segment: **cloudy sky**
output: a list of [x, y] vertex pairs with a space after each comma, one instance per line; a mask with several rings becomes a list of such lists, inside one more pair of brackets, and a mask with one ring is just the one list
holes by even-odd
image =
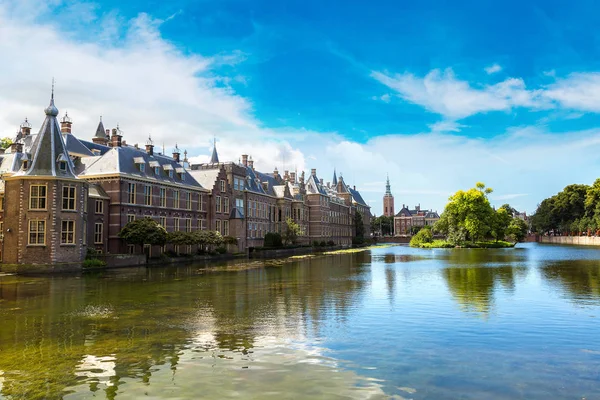
[[107, 129], [119, 125], [128, 143], [143, 143], [149, 135], [170, 154], [176, 142], [195, 161], [208, 160], [214, 136], [222, 160], [238, 160], [243, 152], [252, 155], [256, 166], [265, 171], [317, 168], [319, 176], [329, 182], [335, 167], [348, 183], [357, 185], [378, 216], [388, 173], [398, 207], [404, 203], [442, 211], [449, 193], [481, 181], [495, 189], [490, 199], [497, 205], [507, 203], [531, 213], [540, 201], [571, 183], [592, 183], [600, 174], [600, 36], [597, 27], [597, 3], [591, 0], [567, 1], [463, 1], [460, 8], [446, 2], [293, 0], [222, 0], [124, 1], [0, 0], [0, 136], [13, 136], [26, 115], [37, 130], [48, 101], [52, 77], [56, 78], [56, 103], [62, 114], [68, 110], [76, 136], [91, 138], [101, 115]]

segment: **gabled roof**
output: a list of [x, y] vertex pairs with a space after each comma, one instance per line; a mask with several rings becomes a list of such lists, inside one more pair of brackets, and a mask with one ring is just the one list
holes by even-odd
[[205, 188], [209, 190], [213, 189], [215, 185], [220, 172], [220, 168], [216, 168], [212, 169], [204, 169], [194, 170], [188, 171], [191, 176], [201, 185]]
[[359, 192], [359, 191], [356, 190], [352, 188], [348, 187], [348, 190], [350, 194], [351, 194], [354, 201], [359, 204], [364, 206], [369, 207], [369, 206], [364, 200]]
[[65, 140], [66, 148], [69, 154], [70, 155], [80, 157], [91, 156], [94, 154], [84, 144], [71, 134], [66, 133], [62, 135], [64, 140]]
[[[53, 93], [51, 99], [49, 106], [45, 109], [46, 117], [39, 132], [36, 137], [31, 147], [31, 154], [32, 160], [30, 166], [25, 170], [20, 171], [14, 176], [49, 176], [73, 179], [77, 179], [73, 166], [66, 148], [66, 145], [57, 120], [58, 110], [54, 104]], [[64, 169], [59, 167], [59, 160], [65, 160]]]
[[306, 184], [307, 188], [307, 193], [312, 194], [316, 194], [327, 195], [327, 194], [323, 186], [324, 185], [321, 185], [320, 181], [316, 175], [311, 174], [308, 179]]

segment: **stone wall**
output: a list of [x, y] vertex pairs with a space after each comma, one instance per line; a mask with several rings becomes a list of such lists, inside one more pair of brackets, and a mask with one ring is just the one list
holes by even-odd
[[560, 244], [565, 245], [579, 245], [600, 246], [600, 237], [578, 236], [539, 236], [538, 241], [540, 243]]

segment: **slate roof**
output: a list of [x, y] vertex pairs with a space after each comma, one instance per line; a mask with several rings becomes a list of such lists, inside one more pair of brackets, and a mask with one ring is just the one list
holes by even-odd
[[317, 194], [327, 195], [327, 194], [324, 188], [320, 183], [320, 181], [316, 175], [311, 174], [308, 179], [306, 184], [307, 188], [307, 192], [311, 194]]
[[[78, 179], [73, 168], [73, 164], [69, 157], [63, 137], [57, 120], [58, 110], [54, 104], [53, 94], [49, 106], [45, 109], [46, 117], [39, 132], [36, 136], [31, 146], [31, 163], [27, 170], [21, 170], [14, 175], [17, 176], [50, 176], [63, 178]], [[64, 170], [59, 167], [59, 158], [66, 161]]]
[[215, 143], [211, 157], [211, 163], [219, 163], [219, 160], [216, 148], [216, 143]]
[[101, 186], [94, 184], [90, 184], [89, 187], [89, 197], [94, 198], [100, 198], [109, 199], [108, 195]]
[[356, 190], [352, 188], [348, 187], [348, 190], [349, 192], [352, 196], [355, 202], [359, 204], [364, 206], [369, 207], [369, 206], [364, 200], [359, 192], [359, 191]]
[[[159, 182], [185, 186], [197, 189], [204, 188], [190, 173], [183, 173], [181, 180], [175, 173], [172, 178], [164, 171], [171, 169], [176, 170], [183, 168], [173, 158], [159, 154], [149, 155], [146, 151], [130, 146], [112, 147], [101, 156], [81, 157], [81, 177], [91, 177], [95, 175], [102, 175], [119, 174], [139, 178], [143, 178]], [[152, 161], [158, 161], [161, 165], [159, 174], [154, 174], [154, 169], [148, 165]], [[145, 166], [143, 173], [139, 166], [142, 163], [135, 163], [134, 158], [144, 162]]]
[[212, 190], [216, 184], [217, 178], [220, 172], [220, 169], [210, 169], [208, 170], [194, 170], [188, 171], [191, 176], [203, 187], [209, 190]]
[[92, 156], [93, 154], [81, 141], [71, 134], [63, 133], [63, 139], [65, 140], [66, 148], [69, 154], [75, 156], [79, 157]]
[[100, 138], [104, 139], [107, 138], [107, 137], [104, 126], [102, 120], [103, 119], [100, 119], [95, 135], [96, 138]]

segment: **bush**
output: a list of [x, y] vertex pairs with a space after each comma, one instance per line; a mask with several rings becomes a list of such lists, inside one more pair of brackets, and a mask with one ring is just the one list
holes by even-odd
[[313, 247], [319, 247], [319, 241], [315, 240], [312, 242]]
[[222, 247], [218, 247], [214, 250], [219, 254], [225, 254], [227, 250], [225, 249], [227, 248], [220, 246]]
[[328, 244], [324, 241], [321, 241], [319, 244], [320, 247], [326, 247], [327, 245]]
[[273, 232], [267, 232], [269, 233], [265, 234], [264, 241], [264, 247], [281, 247], [283, 244], [282, 237], [279, 233]]
[[433, 241], [433, 236], [430, 229], [421, 229], [418, 233], [411, 238], [410, 242], [410, 246], [413, 247], [423, 247], [423, 244], [430, 243], [434, 242]]
[[87, 248], [86, 257], [84, 258], [89, 259], [93, 259], [97, 257], [99, 253], [98, 252], [95, 248], [89, 247]]
[[104, 261], [96, 258], [88, 258], [83, 261], [83, 268], [101, 268], [106, 266], [108, 264]]
[[335, 244], [333, 240], [329, 240], [327, 243], [328, 246], [334, 246]]

